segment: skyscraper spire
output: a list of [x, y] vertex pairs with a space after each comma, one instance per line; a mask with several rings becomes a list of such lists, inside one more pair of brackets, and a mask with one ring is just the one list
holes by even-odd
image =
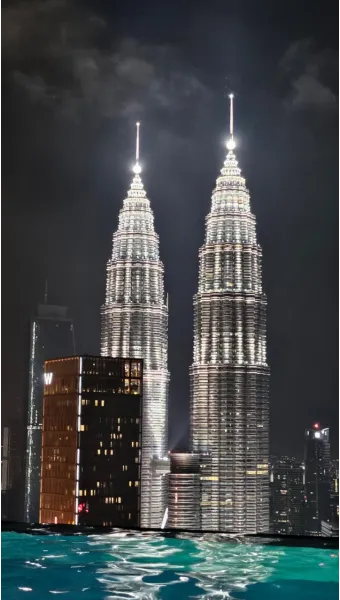
[[136, 124], [136, 161], [133, 171], [136, 174], [140, 174], [141, 172], [141, 167], [139, 163], [139, 134], [140, 124], [138, 121]]
[[106, 298], [102, 310], [101, 335], [101, 355], [106, 356], [143, 359], [143, 403], [142, 426], [141, 471], [141, 526], [145, 528], [160, 528], [165, 510], [166, 478], [163, 476], [168, 464], [167, 449], [168, 385], [169, 381], [167, 349], [168, 335], [168, 310], [164, 296], [164, 268], [159, 256], [159, 239], [154, 227], [154, 216], [140, 176], [141, 168], [139, 161], [139, 122], [136, 126], [136, 162], [133, 168], [134, 176], [119, 214], [118, 226], [113, 236], [112, 254], [107, 266]]
[[231, 151], [235, 149], [236, 145], [233, 135], [234, 125], [233, 103], [234, 96], [233, 94], [229, 94], [230, 104], [230, 127], [229, 125], [230, 132], [230, 136], [227, 143], [227, 149]]

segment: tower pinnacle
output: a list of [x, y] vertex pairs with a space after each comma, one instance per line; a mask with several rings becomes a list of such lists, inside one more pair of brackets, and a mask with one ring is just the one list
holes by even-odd
[[140, 174], [141, 170], [141, 166], [139, 164], [139, 132], [140, 124], [138, 121], [136, 124], [136, 161], [133, 171], [136, 174]]
[[230, 104], [230, 137], [227, 143], [227, 149], [231, 151], [235, 149], [236, 145], [233, 135], [233, 128], [234, 122], [233, 124], [234, 119], [233, 112], [233, 104], [234, 94], [229, 94]]

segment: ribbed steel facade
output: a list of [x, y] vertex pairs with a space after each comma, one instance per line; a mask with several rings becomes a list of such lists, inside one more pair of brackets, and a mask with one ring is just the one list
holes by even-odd
[[[166, 456], [167, 448], [168, 397], [169, 375], [167, 366], [168, 356], [168, 310], [164, 300], [164, 269], [159, 257], [159, 240], [154, 228], [154, 217], [140, 177], [138, 167], [120, 213], [118, 229], [113, 236], [112, 256], [107, 265], [106, 299], [102, 309], [101, 344], [101, 354], [105, 356], [139, 358], [144, 359], [143, 408], [141, 490], [141, 527], [160, 527], [165, 510], [166, 486], [166, 475], [158, 468], [159, 460]], [[166, 465], [164, 460], [163, 469]]]
[[168, 477], [169, 483], [168, 508], [168, 516], [167, 527], [171, 529], [194, 530], [198, 530], [201, 528], [200, 509], [200, 458], [197, 454], [176, 452], [170, 454], [170, 473]]
[[194, 360], [190, 370], [191, 386], [191, 450], [205, 456], [201, 504], [202, 528], [223, 531], [246, 532], [269, 531], [268, 431], [268, 416], [269, 374], [266, 352], [266, 297], [262, 289], [262, 251], [257, 242], [255, 218], [250, 209], [250, 197], [233, 150], [229, 150], [212, 196], [211, 210], [206, 219], [205, 243], [199, 252], [199, 275], [198, 292], [194, 298]]

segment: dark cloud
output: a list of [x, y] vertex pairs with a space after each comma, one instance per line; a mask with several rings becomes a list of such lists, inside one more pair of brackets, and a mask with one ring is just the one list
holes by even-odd
[[330, 82], [331, 80], [334, 86], [334, 75], [336, 79], [337, 60], [335, 52], [328, 48], [318, 49], [310, 38], [306, 38], [290, 44], [281, 61], [280, 66], [285, 76], [289, 81], [290, 87], [288, 94], [284, 101], [286, 107], [294, 109], [313, 108], [336, 108], [337, 104], [337, 95]]
[[13, 69], [13, 79], [29, 96], [33, 101], [44, 103], [55, 109], [58, 114], [79, 117], [83, 111], [89, 109], [104, 117], [128, 116], [142, 113], [145, 107], [150, 105], [154, 108], [178, 108], [195, 96], [208, 97], [209, 91], [193, 73], [187, 73], [179, 68], [172, 50], [168, 46], [143, 44], [132, 38], [125, 38], [112, 42], [107, 34], [108, 43], [101, 47], [98, 43], [98, 29], [103, 33], [105, 22], [82, 9], [78, 9], [75, 4], [61, 0], [43, 0], [21, 4], [17, 7], [5, 10], [3, 16], [4, 29], [6, 33], [4, 40], [5, 58], [15, 63], [15, 57], [26, 51], [25, 70]]
[[305, 74], [300, 77], [293, 83], [294, 91], [291, 100], [291, 104], [295, 107], [321, 106], [324, 107], [336, 107], [337, 101], [336, 95], [332, 91], [332, 90], [324, 85], [317, 79], [311, 75]]

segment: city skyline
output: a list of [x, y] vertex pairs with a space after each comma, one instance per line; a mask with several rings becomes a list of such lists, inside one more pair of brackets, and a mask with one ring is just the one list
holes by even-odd
[[[18, 26], [15, 35], [4, 39], [4, 110], [8, 116], [4, 125], [4, 165], [3, 174], [4, 242], [8, 258], [4, 267], [4, 345], [3, 420], [10, 420], [18, 397], [23, 407], [28, 397], [27, 387], [29, 319], [43, 291], [43, 283], [48, 273], [52, 301], [68, 305], [75, 322], [78, 351], [100, 353], [99, 326], [105, 285], [105, 265], [111, 249], [112, 228], [125, 193], [130, 166], [133, 122], [143, 122], [143, 153], [145, 185], [152, 200], [165, 268], [165, 286], [169, 293], [170, 447], [188, 439], [189, 384], [187, 374], [192, 352], [192, 299], [197, 283], [197, 250], [203, 238], [204, 220], [227, 125], [227, 104], [222, 89], [237, 93], [239, 143], [237, 155], [253, 194], [252, 201], [264, 254], [263, 277], [268, 299], [268, 348], [271, 371], [271, 453], [302, 456], [301, 435], [308, 423], [318, 421], [330, 429], [332, 456], [337, 457], [337, 345], [335, 324], [337, 320], [336, 259], [338, 198], [337, 193], [337, 78], [335, 74], [337, 37], [331, 15], [311, 5], [307, 19], [304, 11], [294, 19], [294, 28], [286, 17], [283, 32], [281, 7], [250, 9], [249, 16], [239, 8], [218, 7], [216, 17], [207, 19], [204, 7], [194, 7], [193, 36], [187, 45], [188, 20], [172, 4], [162, 18], [155, 4], [150, 3], [163, 33], [142, 15], [140, 24], [132, 20], [127, 6], [119, 16], [113, 8], [92, 7], [62, 14], [48, 2], [43, 15], [30, 3], [23, 15], [20, 7], [4, 6], [5, 31], [13, 31], [10, 25], [15, 10]], [[47, 40], [35, 35], [35, 24], [42, 21], [58, 53], [49, 55]], [[69, 46], [61, 48], [61, 24], [69, 22]], [[85, 68], [91, 58], [98, 72], [96, 86]], [[98, 16], [105, 29], [95, 32], [93, 15]], [[108, 64], [115, 64], [114, 78], [105, 79]], [[202, 45], [199, 31], [204, 23], [207, 42]], [[117, 82], [123, 98], [112, 92]], [[288, 420], [282, 428], [283, 410]], [[269, 18], [268, 32], [262, 28]], [[104, 43], [97, 44], [97, 33]]]

